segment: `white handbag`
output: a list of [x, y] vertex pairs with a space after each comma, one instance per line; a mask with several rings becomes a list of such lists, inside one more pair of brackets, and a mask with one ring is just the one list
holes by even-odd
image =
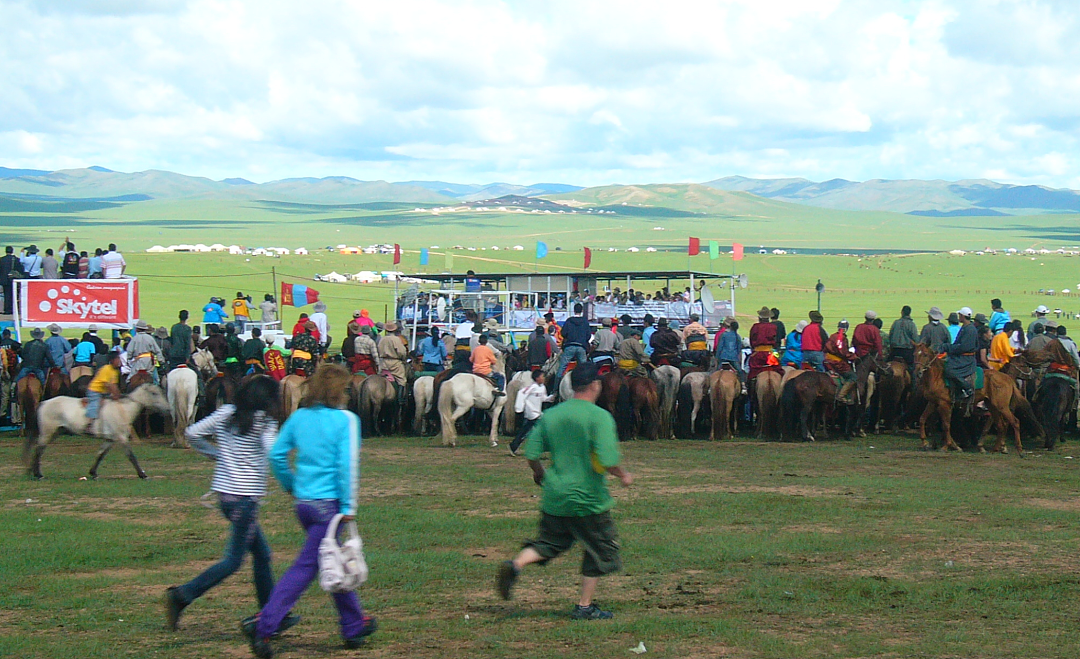
[[339, 543], [337, 537], [342, 514], [336, 514], [332, 520], [324, 537], [320, 542], [318, 558], [319, 566], [319, 585], [325, 592], [338, 593], [353, 591], [368, 580], [369, 572], [363, 552], [363, 546], [355, 521], [348, 522], [346, 526], [348, 537], [344, 543]]

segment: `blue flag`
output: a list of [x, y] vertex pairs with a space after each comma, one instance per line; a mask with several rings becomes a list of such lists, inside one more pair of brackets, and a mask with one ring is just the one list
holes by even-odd
[[429, 253], [428, 248], [421, 248], [420, 253], [420, 265], [428, 265], [429, 257]]
[[537, 242], [536, 251], [536, 258], [540, 259], [546, 257], [548, 253], [548, 247], [545, 242]]

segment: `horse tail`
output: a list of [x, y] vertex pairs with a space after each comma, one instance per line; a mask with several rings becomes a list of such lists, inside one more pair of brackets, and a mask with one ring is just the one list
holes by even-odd
[[693, 438], [694, 428], [689, 427], [694, 403], [692, 388], [689, 382], [683, 381], [678, 386], [676, 401], [676, 426], [678, 437]]
[[775, 437], [777, 421], [776, 416], [777, 412], [776, 407], [777, 403], [779, 378], [772, 372], [766, 372], [759, 376], [757, 380], [758, 388], [757, 397], [759, 421], [762, 437], [771, 438]]
[[628, 384], [625, 382], [620, 383], [616, 400], [614, 416], [621, 441], [625, 441], [631, 438], [634, 421], [634, 411], [632, 401]]
[[454, 393], [453, 386], [444, 381], [439, 393], [439, 397], [437, 401], [437, 408], [442, 427], [443, 444], [456, 441], [456, 429], [455, 424], [452, 418]]
[[799, 414], [801, 410], [801, 401], [796, 391], [797, 383], [794, 378], [782, 388], [779, 410], [781, 435], [786, 439], [792, 441], [799, 436]]

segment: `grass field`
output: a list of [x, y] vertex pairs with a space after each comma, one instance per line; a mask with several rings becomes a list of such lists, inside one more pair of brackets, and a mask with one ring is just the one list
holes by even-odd
[[[503, 603], [493, 592], [493, 570], [534, 531], [538, 495], [524, 462], [471, 437], [458, 449], [437, 448], [431, 439], [371, 439], [365, 442], [359, 520], [373, 576], [361, 593], [370, 612], [380, 617], [380, 631], [361, 655], [373, 657], [625, 657], [640, 640], [657, 657], [1076, 657], [1075, 622], [1080, 613], [1076, 519], [1080, 486], [1071, 441], [1052, 454], [1035, 451], [1028, 457], [918, 453], [911, 437], [875, 437], [864, 440], [797, 445], [768, 443], [638, 442], [624, 445], [625, 463], [638, 479], [631, 489], [614, 487], [626, 570], [602, 581], [597, 600], [617, 613], [611, 622], [575, 623], [564, 619], [575, 597], [580, 550], [545, 568], [527, 569], [511, 602]], [[159, 600], [165, 587], [186, 580], [220, 557], [227, 525], [197, 501], [206, 488], [212, 464], [187, 451], [165, 449], [162, 437], [135, 447], [150, 480], [140, 482], [120, 455], [109, 455], [98, 482], [82, 481], [97, 445], [88, 438], [60, 438], [44, 456], [45, 481], [30, 482], [21, 474], [18, 437], [0, 436], [0, 490], [8, 542], [0, 560], [0, 656], [34, 657], [249, 657], [236, 623], [255, 606], [248, 568], [187, 609], [179, 633], [165, 633]], [[331, 604], [315, 587], [297, 607], [305, 621], [276, 644], [281, 657], [353, 656], [340, 649]], [[281, 574], [302, 540], [285, 495], [275, 488], [261, 514]]]

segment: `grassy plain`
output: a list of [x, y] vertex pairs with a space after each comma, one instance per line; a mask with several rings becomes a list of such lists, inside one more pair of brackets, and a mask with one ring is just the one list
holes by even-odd
[[[912, 438], [875, 437], [864, 440], [797, 445], [768, 443], [638, 442], [624, 445], [625, 463], [638, 479], [631, 489], [614, 488], [626, 571], [603, 581], [597, 600], [617, 613], [612, 622], [574, 623], [564, 618], [575, 596], [580, 549], [547, 567], [525, 572], [512, 602], [504, 603], [492, 592], [493, 571], [535, 528], [537, 493], [524, 462], [471, 437], [457, 450], [437, 448], [431, 439], [370, 439], [365, 442], [359, 519], [373, 576], [361, 593], [367, 608], [380, 618], [381, 630], [362, 654], [371, 657], [623, 657], [641, 641], [653, 657], [1076, 657], [1075, 621], [1080, 614], [1076, 521], [1080, 483], [1070, 441], [1053, 454], [1034, 452], [1028, 457], [918, 453]], [[254, 610], [254, 596], [247, 567], [187, 610], [179, 633], [165, 633], [159, 602], [164, 588], [187, 579], [219, 558], [227, 528], [220, 516], [198, 505], [213, 465], [190, 452], [165, 449], [162, 437], [135, 447], [150, 480], [140, 482], [120, 455], [110, 455], [97, 482], [82, 481], [97, 445], [88, 438], [60, 438], [44, 456], [45, 481], [26, 481], [18, 464], [19, 438], [0, 436], [0, 492], [9, 550], [0, 554], [0, 655], [38, 658], [249, 656], [236, 621]], [[355, 656], [340, 649], [331, 604], [315, 586], [297, 607], [305, 621], [276, 645], [282, 657]], [[261, 512], [280, 574], [294, 556], [302, 538], [285, 495], [275, 488]]]

